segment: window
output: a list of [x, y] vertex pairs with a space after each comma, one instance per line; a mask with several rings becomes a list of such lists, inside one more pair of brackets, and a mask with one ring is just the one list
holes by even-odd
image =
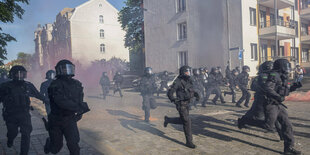
[[308, 35], [308, 24], [306, 24], [302, 23], [301, 26], [301, 35], [303, 36]]
[[187, 58], [188, 56], [186, 51], [181, 51], [183, 52], [179, 52], [178, 55], [178, 62], [179, 68], [185, 65], [188, 65], [188, 59]]
[[250, 8], [250, 25], [255, 26], [256, 26], [256, 9], [252, 8]]
[[103, 15], [100, 15], [99, 17], [99, 21], [100, 23], [104, 23]]
[[177, 12], [182, 12], [186, 10], [186, 0], [177, 0]]
[[187, 38], [187, 24], [185, 23], [182, 23], [178, 24], [178, 38], [179, 40], [183, 40]]
[[277, 46], [273, 45], [271, 47], [271, 55], [272, 57], [276, 57], [277, 55], [276, 51], [276, 47]]
[[309, 49], [303, 49], [302, 52], [302, 62], [309, 62]]
[[257, 44], [251, 43], [251, 60], [258, 60], [257, 51]]
[[284, 46], [280, 46], [279, 48], [279, 52], [278, 56], [284, 56], [285, 55], [284, 52]]
[[267, 45], [266, 44], [262, 44], [261, 47], [261, 57], [263, 62], [266, 61], [267, 61], [267, 56], [268, 58], [267, 51]]
[[100, 51], [101, 53], [105, 53], [105, 44], [100, 44]]
[[[260, 11], [260, 22], [261, 26], [260, 24], [261, 28], [267, 27], [266, 26], [266, 12], [264, 11]], [[269, 20], [269, 22], [270, 22], [270, 21]]]
[[104, 38], [104, 30], [102, 28], [100, 31], [100, 38]]

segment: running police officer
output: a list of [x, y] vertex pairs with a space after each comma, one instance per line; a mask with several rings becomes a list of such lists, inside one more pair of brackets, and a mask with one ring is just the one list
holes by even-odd
[[84, 96], [82, 84], [77, 80], [72, 78], [75, 74], [75, 66], [68, 60], [60, 60], [55, 67], [56, 71], [56, 79], [52, 81], [51, 85], [48, 89], [48, 93], [50, 101], [51, 111], [50, 115], [48, 117], [48, 125], [46, 125], [49, 133], [49, 138], [47, 138], [46, 143], [44, 147], [44, 151], [46, 154], [50, 152], [56, 154], [60, 151], [63, 146], [63, 137], [66, 137], [67, 146], [71, 155], [79, 155], [80, 153], [79, 140], [80, 142], [79, 131], [77, 126], [77, 122], [81, 119], [83, 114], [89, 111], [88, 104], [82, 101]]
[[154, 109], [158, 106], [156, 106], [156, 102], [154, 96], [155, 91], [156, 93], [157, 87], [155, 79], [155, 76], [153, 75], [152, 68], [148, 67], [146, 67], [144, 71], [144, 75], [141, 80], [140, 83], [140, 87], [141, 95], [143, 99], [142, 106], [143, 111], [144, 109], [145, 115], [145, 122], [149, 122], [150, 114], [150, 109]]
[[159, 93], [163, 91], [163, 89], [164, 89], [168, 90], [169, 88], [168, 84], [169, 78], [168, 71], [164, 71], [162, 75], [160, 77], [161, 82], [160, 83], [160, 87], [157, 92], [157, 96], [159, 96]]
[[245, 100], [245, 104], [243, 104], [247, 107], [249, 107], [249, 104], [248, 106], [250, 99], [251, 95], [247, 88], [249, 80], [249, 76], [248, 72], [250, 72], [250, 68], [247, 66], [243, 66], [242, 68], [242, 72], [238, 75], [237, 79], [238, 85], [242, 92], [242, 96], [236, 104], [237, 107], [241, 107], [241, 103]]
[[[199, 100], [199, 96], [197, 92], [195, 92], [193, 87], [193, 83], [191, 79], [191, 68], [188, 66], [184, 66], [180, 68], [179, 74], [180, 74], [173, 84], [169, 90], [167, 94], [170, 101], [176, 105], [176, 109], [178, 110], [180, 117], [174, 118], [170, 118], [166, 116], [165, 115], [164, 128], [165, 126], [166, 128], [169, 123], [174, 124], [183, 124], [183, 129], [185, 134], [186, 140], [186, 146], [190, 148], [194, 148], [197, 147], [193, 144], [191, 126], [191, 120], [189, 116], [189, 108], [190, 100], [195, 97], [196, 97], [197, 102]], [[174, 93], [176, 93], [176, 98], [174, 97]]]
[[[46, 72], [46, 78], [47, 80], [41, 84], [40, 89], [40, 93], [47, 98], [48, 98], [48, 87], [49, 87], [51, 83], [54, 79], [56, 75], [55, 71], [54, 70], [50, 70]], [[43, 104], [45, 104], [45, 107], [47, 115], [49, 115], [51, 110], [50, 111], [50, 106], [49, 102]]]
[[[200, 78], [200, 74], [201, 74], [199, 69], [193, 69], [193, 74], [192, 78], [193, 86], [194, 91], [198, 93], [200, 98], [204, 97], [203, 96], [203, 93], [204, 89], [203, 85], [202, 81], [203, 82]], [[198, 105], [200, 100], [198, 100], [198, 101], [193, 98], [191, 101], [191, 106], [193, 105], [196, 109], [197, 107], [197, 103]]]
[[231, 91], [230, 92], [226, 92], [225, 90], [224, 95], [225, 97], [227, 94], [232, 95], [232, 103], [236, 103], [236, 94], [237, 80], [238, 72], [234, 69], [233, 69], [230, 76], [229, 77], [229, 87]]
[[115, 86], [114, 91], [114, 95], [117, 91], [118, 93], [119, 91], [120, 97], [124, 97], [123, 96], [121, 88], [121, 84], [123, 83], [123, 77], [119, 71], [117, 72], [116, 73], [116, 74], [113, 79]]
[[103, 99], [105, 100], [107, 95], [109, 94], [110, 85], [110, 81], [109, 77], [108, 77], [106, 72], [103, 72], [102, 74], [102, 78], [101, 76], [99, 84], [101, 85], [103, 94]]
[[9, 78], [13, 80], [1, 84], [0, 89], [0, 100], [3, 104], [2, 114], [7, 128], [7, 146], [12, 148], [15, 139], [18, 134], [19, 130], [21, 134], [21, 140], [20, 155], [27, 155], [29, 150], [30, 142], [30, 135], [32, 131], [31, 114], [30, 116], [29, 110], [31, 109], [30, 104], [30, 97], [34, 97], [43, 101], [46, 102], [45, 103], [49, 101], [42, 95], [38, 91], [33, 84], [24, 80], [27, 76], [27, 70], [22, 66], [17, 65], [13, 66], [9, 72]]

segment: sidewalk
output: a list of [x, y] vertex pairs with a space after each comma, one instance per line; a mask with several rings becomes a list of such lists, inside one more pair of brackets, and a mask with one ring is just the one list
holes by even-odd
[[[38, 109], [34, 108], [37, 110], [31, 111], [32, 119], [33, 130], [31, 134], [31, 141], [29, 155], [41, 155], [45, 154], [43, 149], [44, 147], [45, 141], [48, 136], [48, 134], [44, 127], [43, 121], [41, 120], [42, 116], [38, 111], [40, 111], [40, 109]], [[2, 116], [2, 111], [1, 109], [0, 112], [0, 155], [18, 155], [20, 150], [20, 140], [21, 142], [20, 133], [18, 136], [15, 140], [14, 142], [14, 146], [12, 148], [8, 148], [6, 145], [7, 138], [6, 137], [7, 130], [4, 122]], [[88, 144], [81, 138], [80, 144], [81, 150], [81, 155], [98, 155], [102, 154]], [[68, 155], [69, 153], [68, 148], [67, 150], [66, 142], [64, 142], [64, 146], [60, 152], [57, 154], [62, 155]], [[0, 107], [2, 110], [2, 105], [0, 105]], [[32, 105], [36, 105], [35, 103]]]

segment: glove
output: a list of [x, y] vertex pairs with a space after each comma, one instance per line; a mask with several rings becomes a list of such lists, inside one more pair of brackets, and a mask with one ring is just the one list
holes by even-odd
[[83, 115], [81, 114], [76, 114], [75, 117], [76, 122], [77, 121], [81, 120]]
[[278, 97], [276, 100], [279, 102], [283, 102], [285, 99], [285, 97], [281, 96], [282, 97]]

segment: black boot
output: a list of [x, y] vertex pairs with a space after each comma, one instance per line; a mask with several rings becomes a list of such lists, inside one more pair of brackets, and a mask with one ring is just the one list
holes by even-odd
[[50, 147], [49, 149], [50, 143], [50, 138], [48, 138], [47, 137], [46, 142], [44, 146], [44, 153], [46, 154], [50, 153]]
[[292, 147], [288, 147], [284, 148], [284, 155], [301, 155], [301, 151], [299, 151], [295, 149]]
[[186, 146], [190, 148], [195, 149], [196, 148], [196, 144], [195, 146], [192, 142], [186, 142]]
[[168, 117], [166, 115], [164, 118], [164, 127], [167, 127], [168, 123]]
[[7, 143], [7, 147], [10, 148], [13, 146], [13, 140], [9, 140], [8, 138]]
[[241, 118], [238, 118], [237, 123], [238, 127], [240, 130], [245, 127], [244, 123], [242, 122]]

